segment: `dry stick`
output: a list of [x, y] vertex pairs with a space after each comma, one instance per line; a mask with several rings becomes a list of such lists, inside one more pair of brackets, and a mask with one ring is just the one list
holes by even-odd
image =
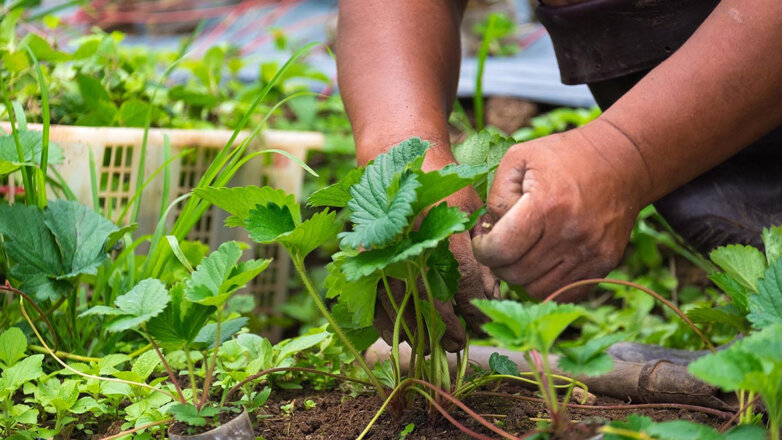
[[[736, 415], [711, 408], [694, 405], [665, 403], [634, 404], [612, 405], [586, 405], [571, 403], [566, 403], [570, 407], [589, 410], [631, 410], [637, 408], [684, 409], [709, 414], [720, 418], [727, 419]], [[546, 403], [543, 399], [538, 398], [497, 392], [483, 391], [477, 391], [472, 394], [509, 398], [534, 402], [539, 403]]]
[[4, 286], [0, 286], [0, 290], [16, 294], [23, 298], [35, 308], [41, 318], [44, 320], [52, 335], [53, 340], [54, 344], [54, 351], [59, 351], [59, 342], [56, 335], [54, 328], [49, 320], [47, 316], [29, 296], [25, 293], [11, 286], [6, 279]]
[[261, 371], [243, 380], [231, 388], [225, 395], [223, 399], [224, 402], [228, 401], [228, 397], [239, 388], [247, 383], [257, 379], [261, 377], [272, 373], [286, 371], [286, 372], [295, 371], [315, 373], [347, 381], [355, 382], [370, 387], [375, 387], [371, 382], [331, 373], [321, 371], [313, 368], [299, 367], [280, 367]]
[[171, 422], [174, 419], [166, 419], [164, 420], [155, 422], [144, 425], [130, 430], [124, 431], [114, 435], [102, 438], [101, 440], [111, 440], [123, 437], [140, 431], [148, 428], [160, 425]]
[[470, 429], [463, 425], [454, 418], [437, 403], [435, 399], [430, 396], [425, 392], [415, 387], [411, 388], [426, 398], [432, 406], [438, 410], [444, 417], [458, 429], [463, 432], [477, 439], [482, 440], [492, 440], [491, 438], [482, 434], [476, 432]]
[[574, 282], [561, 288], [553, 293], [543, 300], [543, 303], [553, 300], [568, 290], [585, 285], [604, 283], [622, 285], [638, 289], [646, 293], [661, 302], [675, 313], [688, 324], [712, 352], [716, 352], [716, 349], [708, 339], [682, 311], [672, 303], [654, 291], [636, 283], [628, 281], [603, 278], [593, 278]]
[[755, 398], [748, 402], [737, 411], [732, 417], [720, 427], [719, 432], [722, 433], [729, 428], [731, 424], [745, 412], [748, 408], [752, 408], [755, 403], [762, 397], [758, 394]]
[[20, 297], [20, 305], [21, 311], [36, 336], [48, 353], [50, 355], [61, 365], [66, 369], [79, 376], [100, 381], [114, 382], [137, 386], [161, 393], [169, 397], [173, 400], [176, 400], [176, 396], [169, 392], [152, 386], [145, 383], [131, 381], [113, 378], [109, 378], [87, 374], [79, 371], [73, 368], [60, 359], [48, 346], [43, 339], [28, 314], [24, 306], [24, 300]]
[[499, 435], [507, 439], [516, 440], [516, 437], [489, 422], [480, 416], [468, 407], [462, 402], [452, 396], [447, 392], [438, 388], [431, 384], [422, 380], [411, 378], [407, 378], [409, 382], [415, 383], [429, 388], [457, 406], [475, 420], [487, 428]]

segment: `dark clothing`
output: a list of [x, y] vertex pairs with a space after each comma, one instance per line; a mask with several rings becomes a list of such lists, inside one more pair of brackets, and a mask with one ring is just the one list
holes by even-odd
[[[540, 6], [536, 13], [551, 36], [560, 68], [562, 80], [565, 84], [587, 84], [600, 107], [605, 110], [637, 83], [648, 72], [684, 44], [717, 5], [719, 0], [590, 0], [583, 3], [561, 7]], [[782, 127], [778, 127], [725, 162], [681, 187], [655, 203], [657, 209], [675, 230], [696, 249], [705, 253], [716, 247], [732, 243], [750, 244], [762, 248], [760, 235], [763, 227], [782, 224]]]

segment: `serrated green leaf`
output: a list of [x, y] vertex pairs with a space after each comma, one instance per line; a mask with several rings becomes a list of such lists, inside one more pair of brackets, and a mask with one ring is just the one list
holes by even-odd
[[50, 202], [44, 212], [44, 222], [56, 239], [61, 251], [63, 268], [66, 272], [62, 277], [69, 277], [81, 274], [95, 274], [98, 266], [108, 259], [106, 245], [110, 235], [118, 230], [117, 226], [91, 209], [75, 201], [56, 200]]
[[449, 241], [443, 239], [428, 257], [426, 263], [427, 267], [426, 276], [434, 298], [441, 301], [448, 301], [456, 294], [461, 274], [459, 271], [458, 262], [449, 248]]
[[[608, 426], [634, 432], [642, 432], [654, 423], [650, 417], [636, 414], [632, 414], [628, 416], [626, 421], [613, 421], [608, 424]], [[604, 440], [627, 440], [628, 437], [610, 433], [604, 433]]]
[[742, 245], [730, 245], [718, 248], [711, 252], [710, 257], [713, 262], [743, 286], [752, 291], [757, 291], [757, 281], [762, 275], [766, 268], [766, 261], [764, 255], [757, 249], [753, 247]]
[[174, 403], [166, 409], [167, 413], [174, 417], [174, 419], [180, 422], [185, 423], [191, 426], [204, 426], [206, 423], [206, 419], [200, 415], [198, 410], [194, 405], [190, 404]]
[[613, 368], [613, 361], [611, 357], [605, 353], [601, 353], [583, 362], [574, 362], [574, 359], [569, 357], [561, 357], [558, 361], [558, 365], [560, 369], [575, 376], [598, 376], [610, 372]]
[[[233, 293], [268, 266], [268, 262], [260, 263], [253, 263], [247, 262], [242, 265], [237, 265], [243, 253], [240, 245], [234, 241], [224, 243], [201, 262], [185, 285], [185, 295], [188, 300], [206, 306], [221, 306], [225, 304]], [[241, 285], [236, 284], [243, 281]]]
[[115, 301], [116, 308], [101, 306], [96, 306], [84, 312], [79, 316], [100, 315], [120, 316], [107, 325], [106, 329], [110, 332], [117, 332], [127, 330], [141, 325], [163, 312], [170, 299], [169, 293], [163, 284], [158, 279], [146, 279], [141, 281], [128, 292], [118, 297]]
[[111, 98], [105, 88], [100, 82], [99, 80], [90, 76], [79, 73], [76, 76], [76, 81], [82, 98], [87, 108], [92, 108], [98, 105], [99, 101], [111, 102]]
[[60, 258], [60, 252], [54, 237], [46, 226], [41, 212], [34, 206], [0, 204], [0, 234], [3, 234], [5, 242], [3, 246], [7, 254], [13, 262], [8, 275], [13, 278], [21, 281], [19, 288], [34, 295], [38, 300], [55, 300], [68, 291], [68, 283], [57, 283], [53, 278], [63, 273], [62, 262]]
[[484, 165], [456, 164], [451, 164], [439, 170], [427, 172], [417, 171], [416, 174], [420, 185], [417, 190], [417, 198], [413, 206], [413, 212], [419, 213], [429, 206], [442, 200], [456, 192], [485, 178], [489, 171], [488, 167]]
[[769, 228], [764, 228], [762, 232], [762, 238], [765, 248], [766, 257], [768, 265], [774, 264], [782, 255], [782, 226], [776, 226]]
[[133, 373], [137, 374], [141, 381], [146, 381], [161, 362], [160, 358], [154, 350], [150, 350], [139, 356], [133, 363], [131, 370]]
[[270, 203], [266, 205], [257, 205], [250, 213], [245, 222], [250, 238], [259, 243], [266, 244], [274, 242], [282, 235], [294, 230], [295, 224], [288, 207]]
[[288, 357], [308, 349], [320, 343], [330, 335], [324, 331], [320, 333], [317, 333], [299, 336], [290, 340], [284, 344], [278, 344], [280, 351], [275, 358], [275, 364], [278, 365]]
[[735, 307], [714, 308], [706, 307], [698, 307], [687, 311], [687, 316], [695, 323], [720, 323], [729, 325], [741, 331], [745, 331], [748, 327], [746, 318], [742, 315], [738, 313]]
[[18, 361], [24, 357], [27, 347], [27, 339], [21, 330], [16, 327], [11, 327], [0, 334], [0, 360], [5, 368], [11, 367]]
[[699, 424], [683, 420], [676, 420], [666, 422], [656, 423], [646, 428], [645, 432], [655, 437], [660, 440], [722, 440], [722, 435], [715, 429], [709, 426]]
[[746, 376], [753, 372], [763, 371], [762, 366], [758, 359], [740, 349], [730, 347], [728, 349], [697, 359], [688, 366], [689, 373], [711, 384], [719, 387], [726, 391], [734, 391], [740, 389], [743, 382]]
[[446, 240], [453, 234], [465, 231], [469, 222], [469, 216], [456, 207], [450, 207], [445, 203], [441, 203], [430, 210], [422, 221], [419, 229], [410, 233], [410, 238], [399, 242], [394, 246], [366, 251], [348, 259], [344, 264], [343, 269], [348, 280], [354, 280], [367, 276], [393, 264], [415, 258], [427, 250], [436, 248], [440, 242]]
[[[417, 138], [411, 138], [392, 148], [388, 153], [380, 155], [371, 163], [366, 168], [358, 183], [351, 186], [349, 191], [352, 198], [347, 204], [352, 213], [350, 219], [354, 224], [353, 231], [340, 234], [342, 246], [354, 249], [361, 247], [368, 249], [387, 246], [408, 226], [412, 212], [412, 204], [416, 197], [416, 190], [419, 185], [417, 178], [408, 170], [419, 168], [429, 143]], [[394, 180], [398, 180], [398, 190], [394, 191], [393, 198], [389, 199], [388, 191]]]
[[339, 304], [343, 304], [351, 319], [341, 321], [340, 324], [352, 329], [368, 327], [373, 323], [377, 292], [377, 287], [380, 280], [380, 273], [370, 275], [353, 280], [348, 280], [342, 267], [346, 260], [340, 258], [326, 267], [329, 273], [323, 285], [327, 290], [327, 297], [331, 298], [339, 296], [340, 300]]
[[475, 305], [492, 320], [483, 326], [484, 330], [499, 341], [503, 346], [524, 351], [532, 349], [545, 353], [549, 352], [556, 338], [574, 321], [583, 315], [583, 309], [571, 304], [556, 304], [550, 302], [524, 306], [515, 301], [507, 300], [472, 300]]
[[724, 292], [731, 298], [731, 302], [741, 314], [746, 315], [749, 311], [747, 302], [748, 290], [729, 275], [723, 272], [718, 272], [709, 275], [709, 278]]
[[520, 373], [517, 365], [508, 356], [504, 355], [495, 352], [490, 355], [489, 360], [489, 368], [493, 371], [497, 373], [502, 375], [519, 376]]
[[561, 346], [560, 349], [563, 355], [559, 360], [559, 367], [565, 371], [575, 375], [596, 376], [610, 371], [613, 367], [613, 362], [610, 357], [602, 352], [616, 343], [626, 339], [628, 335], [621, 333], [616, 333], [600, 337], [589, 339], [584, 345], [578, 346]]
[[32, 355], [18, 362], [12, 367], [4, 369], [0, 375], [0, 391], [6, 390], [11, 394], [25, 383], [30, 381], [36, 379], [43, 374], [41, 365], [43, 359], [43, 355]]
[[756, 425], [751, 425], [743, 424], [733, 428], [723, 434], [723, 440], [765, 440], [767, 437], [767, 432], [763, 427]]
[[[221, 333], [220, 344], [228, 340], [239, 331], [247, 324], [248, 320], [246, 317], [241, 317], [223, 322], [221, 326]], [[215, 344], [217, 333], [217, 327], [216, 323], [210, 323], [203, 327], [199, 332], [194, 341], [195, 344], [199, 344], [201, 346], [206, 346], [211, 349], [215, 348]]]
[[[29, 163], [40, 164], [41, 153], [42, 149], [42, 132], [38, 131], [19, 129], [17, 133], [22, 147], [24, 163]], [[19, 157], [16, 148], [15, 140], [11, 134], [0, 135], [0, 160], [11, 162], [19, 162]], [[62, 150], [57, 144], [50, 142], [48, 164], [58, 164], [63, 162], [64, 158]]]
[[277, 241], [283, 245], [291, 254], [296, 255], [300, 258], [304, 258], [314, 250], [336, 236], [342, 226], [336, 219], [336, 213], [325, 210], [315, 214], [309, 219], [298, 225], [291, 231], [283, 234], [277, 237]]
[[343, 232], [339, 234], [342, 246], [353, 249], [361, 247], [368, 249], [384, 247], [392, 243], [410, 223], [410, 217], [413, 213], [412, 205], [416, 198], [416, 191], [419, 186], [416, 175], [407, 172], [399, 181], [399, 186], [392, 199], [388, 199], [387, 186], [380, 186], [382, 181], [380, 177], [376, 177], [379, 181], [371, 182], [367, 175], [371, 172], [369, 166], [360, 183], [351, 187], [352, 198], [347, 206], [352, 212], [350, 219], [354, 223], [352, 231]]
[[217, 188], [211, 187], [194, 189], [194, 194], [232, 214], [226, 221], [227, 226], [244, 226], [244, 220], [257, 205], [265, 206], [270, 203], [280, 206], [287, 206], [295, 225], [301, 223], [301, 212], [294, 196], [281, 190], [270, 187], [244, 186], [246, 187], [225, 187]]
[[351, 198], [349, 190], [352, 185], [358, 183], [364, 172], [364, 167], [358, 167], [348, 172], [344, 177], [334, 184], [316, 191], [308, 197], [307, 202], [310, 206], [317, 207], [327, 206], [330, 207], [346, 207]]
[[180, 283], [171, 289], [171, 301], [162, 314], [151, 319], [147, 324], [147, 328], [151, 336], [164, 346], [185, 348], [192, 344], [210, 316], [214, 313], [215, 308], [213, 307], [190, 302], [184, 300], [184, 284]]
[[753, 294], [749, 296], [749, 306], [750, 312], [747, 318], [756, 329], [764, 328], [775, 324], [782, 323], [782, 259], [779, 259], [763, 273], [763, 277], [757, 283], [757, 293]]

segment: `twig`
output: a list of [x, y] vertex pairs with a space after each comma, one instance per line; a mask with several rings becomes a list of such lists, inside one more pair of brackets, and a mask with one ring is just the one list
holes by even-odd
[[47, 316], [29, 296], [25, 293], [20, 290], [15, 288], [11, 286], [6, 279], [4, 286], [0, 286], [0, 290], [8, 292], [17, 294], [23, 298], [34, 307], [42, 319], [44, 320], [52, 335], [54, 346], [54, 351], [59, 351], [59, 342], [57, 338], [55, 330]]
[[585, 285], [597, 284], [602, 283], [622, 285], [638, 289], [658, 300], [679, 316], [683, 320], [687, 323], [712, 352], [716, 352], [715, 348], [706, 336], [700, 330], [681, 310], [668, 300], [652, 290], [633, 282], [621, 280], [602, 278], [593, 278], [574, 282], [559, 289], [547, 297], [543, 302], [548, 302], [553, 300], [568, 290]]

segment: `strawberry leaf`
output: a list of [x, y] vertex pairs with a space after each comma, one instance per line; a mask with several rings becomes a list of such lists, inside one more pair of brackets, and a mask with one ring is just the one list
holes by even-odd
[[358, 167], [347, 173], [344, 177], [334, 184], [316, 191], [308, 197], [307, 201], [310, 206], [317, 207], [327, 206], [332, 207], [346, 207], [351, 198], [350, 191], [350, 187], [359, 182], [364, 172], [364, 167]]
[[242, 287], [253, 278], [268, 267], [271, 260], [249, 261], [238, 264], [243, 252], [238, 242], [231, 241], [224, 243], [214, 252], [205, 258], [192, 274], [190, 279], [186, 282], [185, 295], [188, 300], [206, 306], [223, 306], [234, 292]]
[[127, 293], [120, 296], [115, 300], [116, 309], [103, 306], [95, 306], [79, 316], [98, 315], [115, 315], [119, 316], [105, 328], [110, 332], [118, 332], [137, 327], [163, 312], [170, 299], [169, 294], [164, 285], [158, 279], [146, 279], [141, 281]]
[[713, 262], [744, 287], [752, 291], [757, 291], [757, 280], [762, 276], [766, 266], [766, 260], [763, 254], [757, 249], [751, 246], [739, 245], [731, 245], [718, 248], [711, 252], [710, 257]]
[[299, 206], [296, 202], [295, 197], [281, 190], [266, 186], [262, 187], [252, 186], [244, 187], [219, 187], [195, 188], [194, 194], [232, 214], [226, 221], [226, 226], [245, 226], [244, 222], [251, 212], [258, 205], [264, 206], [270, 203], [280, 206], [286, 206], [295, 225], [301, 223], [301, 214]]
[[749, 296], [749, 306], [750, 312], [747, 317], [754, 327], [759, 329], [767, 327], [774, 324], [782, 323], [782, 259], [778, 259], [773, 265], [766, 270], [763, 276], [757, 283], [758, 292]]
[[266, 244], [274, 242], [281, 235], [292, 231], [295, 227], [295, 223], [290, 210], [287, 206], [281, 206], [273, 203], [269, 203], [265, 205], [258, 205], [250, 211], [249, 215], [245, 221], [250, 238], [259, 243]]

